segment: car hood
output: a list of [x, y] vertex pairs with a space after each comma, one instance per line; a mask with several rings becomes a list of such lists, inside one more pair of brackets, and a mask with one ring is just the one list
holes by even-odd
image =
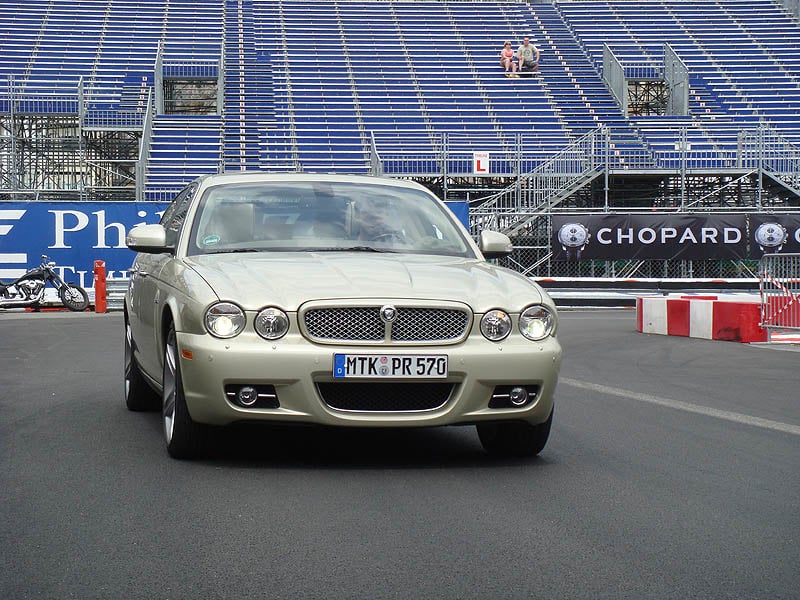
[[268, 305], [275, 305], [291, 312], [308, 300], [320, 300], [365, 298], [376, 299], [427, 299], [462, 302], [478, 313], [493, 308], [515, 311], [543, 300], [543, 293], [535, 283], [518, 273], [492, 265], [482, 260], [424, 255], [385, 254], [338, 252], [325, 253], [303, 252], [284, 253], [213, 254], [186, 258], [186, 265], [197, 272], [208, 284], [220, 299], [234, 301], [246, 309], [255, 310]]

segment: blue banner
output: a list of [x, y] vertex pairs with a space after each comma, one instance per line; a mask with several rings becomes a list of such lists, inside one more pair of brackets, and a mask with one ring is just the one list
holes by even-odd
[[94, 264], [96, 260], [105, 260], [107, 279], [126, 279], [135, 254], [125, 246], [125, 236], [133, 226], [145, 223], [157, 223], [168, 202], [88, 202], [0, 202], [0, 279], [7, 281], [21, 275], [28, 269], [41, 263], [41, 255], [46, 254], [57, 264], [65, 280], [92, 289]]
[[448, 207], [460, 221], [463, 224], [467, 231], [470, 231], [469, 214], [469, 203], [465, 201], [446, 201], [445, 203]]

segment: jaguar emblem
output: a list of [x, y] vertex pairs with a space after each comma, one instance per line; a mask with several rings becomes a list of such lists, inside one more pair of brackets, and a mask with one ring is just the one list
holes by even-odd
[[381, 308], [380, 313], [381, 321], [387, 324], [394, 322], [397, 316], [397, 310], [394, 306], [390, 305], [386, 305]]

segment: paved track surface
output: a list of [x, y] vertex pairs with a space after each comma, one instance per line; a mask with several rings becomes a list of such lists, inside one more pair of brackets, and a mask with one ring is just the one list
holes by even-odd
[[538, 459], [497, 461], [485, 457], [473, 428], [378, 432], [304, 429], [231, 429], [218, 436], [210, 457], [196, 462], [171, 461], [162, 446], [159, 415], [128, 413], [121, 399], [122, 314], [0, 313], [0, 555], [0, 598], [366, 598], [754, 598], [799, 598], [800, 586], [800, 358], [797, 347], [770, 348], [636, 333], [633, 311], [563, 311], [560, 334], [565, 354], [551, 441]]

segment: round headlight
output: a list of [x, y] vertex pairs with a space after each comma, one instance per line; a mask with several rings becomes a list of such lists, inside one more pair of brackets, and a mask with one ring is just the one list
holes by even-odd
[[284, 336], [287, 332], [289, 328], [289, 321], [288, 317], [282, 310], [275, 308], [265, 308], [258, 313], [255, 319], [255, 331], [262, 337], [268, 340], [275, 340]]
[[510, 332], [512, 326], [510, 316], [504, 311], [496, 309], [487, 312], [482, 318], [480, 324], [480, 329], [483, 335], [488, 339], [492, 341], [499, 341], [507, 337]]
[[521, 313], [519, 321], [519, 328], [521, 333], [527, 338], [534, 341], [542, 340], [553, 333], [556, 322], [554, 314], [544, 306], [533, 306], [526, 309]]
[[209, 333], [219, 338], [230, 338], [239, 334], [244, 328], [246, 320], [243, 312], [239, 307], [234, 304], [226, 302], [220, 302], [209, 307], [206, 312], [205, 317], [205, 325]]

